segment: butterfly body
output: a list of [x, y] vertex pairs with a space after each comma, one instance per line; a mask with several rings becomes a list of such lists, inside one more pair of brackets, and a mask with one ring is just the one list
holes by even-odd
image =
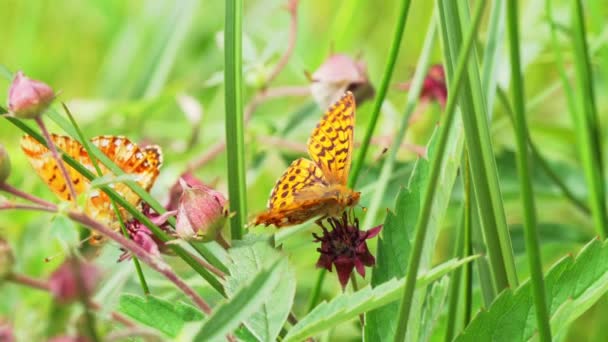
[[[162, 152], [158, 146], [139, 147], [128, 139], [120, 136], [100, 136], [91, 139], [91, 143], [110, 159], [145, 190], [149, 191], [155, 182], [162, 164]], [[21, 141], [21, 147], [35, 171], [55, 194], [64, 201], [74, 201], [55, 160], [47, 148], [29, 135], [25, 135]], [[77, 195], [86, 194], [85, 213], [99, 221], [115, 229], [119, 228], [117, 218], [111, 205], [111, 201], [107, 194], [99, 189], [91, 187], [90, 181], [73, 168], [66, 165], [68, 173]], [[85, 148], [77, 141], [67, 136], [62, 136], [53, 134], [51, 138], [59, 150], [73, 158], [92, 172], [98, 174]], [[123, 183], [115, 182], [108, 185], [132, 205], [137, 206], [141, 199], [130, 187]], [[100, 162], [97, 162], [104, 176], [113, 176], [112, 172]], [[125, 209], [120, 208], [121, 215], [125, 220], [128, 215]], [[92, 242], [100, 240], [98, 236], [93, 236]]]
[[308, 151], [312, 160], [301, 158], [294, 161], [278, 180], [270, 195], [267, 207], [268, 209], [257, 216], [254, 221], [255, 226], [261, 224], [282, 227], [301, 223], [316, 217], [338, 217], [347, 209], [359, 203], [360, 193], [351, 189], [346, 185], [352, 156], [355, 102], [352, 93], [347, 92], [340, 100], [330, 107], [314, 130], [308, 142]]

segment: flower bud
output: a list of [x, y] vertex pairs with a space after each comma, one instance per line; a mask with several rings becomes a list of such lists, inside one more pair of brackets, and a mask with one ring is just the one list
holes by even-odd
[[8, 99], [8, 109], [10, 113], [19, 118], [29, 119], [39, 117], [48, 107], [55, 97], [54, 91], [46, 84], [40, 81], [30, 79], [19, 70], [14, 78], [9, 90]]
[[227, 202], [225, 198], [221, 193], [206, 186], [198, 186], [192, 187], [184, 180], [180, 179], [180, 183], [182, 187], [183, 191], [179, 201], [176, 226], [176, 232], [179, 237], [186, 240], [196, 240], [209, 241], [214, 240], [221, 229], [224, 225], [227, 217]]
[[15, 339], [11, 325], [7, 322], [0, 319], [0, 341], [7, 342], [13, 342], [16, 340]]
[[14, 256], [11, 248], [7, 241], [1, 238], [0, 239], [0, 282], [12, 273], [14, 262], [15, 264]]
[[356, 61], [348, 56], [341, 54], [333, 54], [310, 76], [312, 82], [310, 86], [311, 93], [320, 108], [327, 108], [336, 101], [348, 90], [353, 92], [357, 100], [358, 105], [374, 96], [374, 90], [368, 79], [365, 62], [360, 61]]
[[70, 303], [78, 299], [80, 294], [79, 290], [82, 285], [88, 297], [93, 291], [99, 278], [99, 273], [97, 269], [93, 264], [86, 262], [81, 262], [72, 258], [67, 258], [59, 268], [52, 273], [49, 279], [49, 290], [57, 302], [64, 304]]
[[10, 160], [7, 152], [4, 147], [0, 144], [0, 183], [4, 183], [6, 181], [10, 174], [11, 168]]

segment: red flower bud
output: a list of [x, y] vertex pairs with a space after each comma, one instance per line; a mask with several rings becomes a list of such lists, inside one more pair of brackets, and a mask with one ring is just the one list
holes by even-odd
[[13, 330], [9, 323], [1, 319], [0, 320], [0, 341], [5, 342], [14, 342], [15, 340], [14, 333], [13, 335]]
[[224, 225], [227, 217], [227, 202], [223, 194], [209, 187], [202, 185], [191, 187], [184, 179], [179, 179], [183, 190], [179, 201], [176, 226], [176, 232], [179, 237], [186, 240], [197, 240], [208, 241], [215, 240], [220, 230]]
[[8, 108], [10, 113], [19, 118], [35, 118], [41, 115], [48, 107], [55, 97], [54, 91], [47, 85], [41, 81], [33, 80], [27, 77], [20, 71], [18, 71], [9, 89], [8, 102]]
[[[447, 88], [444, 69], [441, 64], [437, 64], [430, 67], [424, 80], [420, 94], [420, 101], [437, 101], [443, 107], [445, 107], [447, 100]], [[397, 86], [403, 90], [409, 90], [411, 86], [411, 82], [407, 82]]]
[[80, 293], [79, 290], [81, 285], [88, 296], [92, 293], [99, 278], [99, 273], [97, 269], [93, 264], [68, 258], [63, 263], [59, 268], [52, 273], [49, 279], [49, 289], [57, 302], [64, 304], [70, 303], [79, 298]]
[[368, 78], [365, 63], [354, 60], [348, 56], [341, 54], [333, 54], [311, 75], [311, 83], [310, 88], [312, 94], [320, 108], [327, 108], [341, 97], [347, 90], [353, 92], [357, 100], [358, 105], [374, 96], [374, 90]]
[[4, 183], [6, 181], [10, 174], [11, 168], [10, 160], [7, 152], [4, 147], [0, 144], [0, 183]]
[[15, 262], [13, 253], [11, 248], [7, 241], [1, 238], [0, 239], [0, 282], [12, 273], [13, 267]]

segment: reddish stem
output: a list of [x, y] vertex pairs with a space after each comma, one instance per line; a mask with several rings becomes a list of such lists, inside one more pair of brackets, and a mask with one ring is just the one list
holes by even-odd
[[63, 161], [60, 156], [52, 139], [41, 117], [39, 115], [35, 120], [44, 136], [48, 147], [60, 170], [71, 195], [71, 199], [75, 204], [77, 197], [76, 193], [71, 179]]
[[0, 190], [12, 194], [16, 196], [32, 202], [46, 207], [51, 207], [55, 205], [51, 203], [37, 197], [24, 192], [6, 183], [0, 183]]

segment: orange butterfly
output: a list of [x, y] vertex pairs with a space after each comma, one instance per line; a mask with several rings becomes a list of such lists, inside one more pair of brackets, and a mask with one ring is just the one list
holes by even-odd
[[[127, 174], [134, 176], [137, 183], [148, 192], [155, 182], [162, 164], [162, 153], [159, 146], [149, 146], [142, 149], [125, 137], [115, 136], [100, 136], [91, 139], [91, 143], [109, 158]], [[63, 176], [49, 150], [29, 135], [24, 135], [21, 141], [21, 147], [33, 168], [54, 193], [61, 199], [67, 201], [73, 200]], [[88, 215], [109, 226], [118, 229], [117, 220], [108, 195], [99, 189], [91, 189], [90, 181], [70, 166], [66, 165], [69, 176], [74, 186], [75, 192], [79, 195], [87, 192], [85, 211]], [[96, 171], [86, 150], [79, 142], [69, 137], [52, 134], [51, 139], [58, 148], [94, 173]], [[139, 204], [140, 198], [130, 187], [123, 183], [112, 183], [108, 185], [135, 207]], [[99, 162], [103, 175], [112, 175], [111, 171]], [[102, 238], [94, 233], [91, 243], [99, 242]], [[127, 219], [127, 212], [120, 207], [121, 216]]]
[[330, 107], [325, 113], [308, 140], [308, 151], [312, 161], [304, 158], [297, 159], [291, 164], [277, 182], [270, 195], [266, 211], [258, 215], [254, 221], [255, 225], [263, 224], [267, 226], [271, 224], [280, 227], [298, 224], [315, 217], [334, 217], [339, 216], [347, 209], [357, 204], [361, 193], [348, 188], [347, 181], [351, 164], [352, 155], [355, 113], [355, 100], [352, 92], [347, 92], [344, 96]]

